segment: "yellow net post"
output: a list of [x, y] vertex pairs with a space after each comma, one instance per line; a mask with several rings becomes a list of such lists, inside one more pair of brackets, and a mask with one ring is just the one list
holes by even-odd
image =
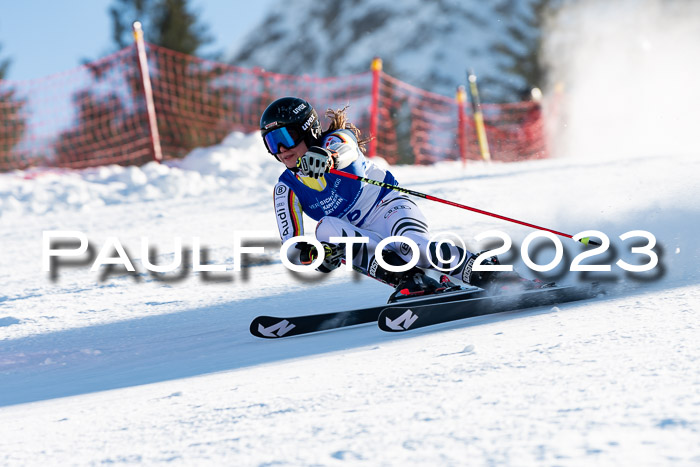
[[472, 72], [468, 74], [469, 87], [472, 99], [472, 105], [476, 131], [481, 154], [484, 160], [489, 161], [491, 158], [485, 127], [477, 85], [476, 83], [477, 79], [475, 74]]

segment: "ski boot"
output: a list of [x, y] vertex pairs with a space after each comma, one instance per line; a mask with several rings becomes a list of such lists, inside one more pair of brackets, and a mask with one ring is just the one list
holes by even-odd
[[387, 302], [392, 303], [403, 299], [444, 292], [461, 290], [461, 287], [451, 282], [446, 275], [441, 276], [439, 281], [436, 280], [425, 274], [423, 270], [417, 267], [415, 267], [405, 273], [394, 291]]
[[[472, 271], [470, 263], [463, 272], [464, 282], [481, 288], [493, 295], [498, 294], [516, 292], [556, 286], [554, 282], [544, 282], [538, 279], [531, 280], [523, 277], [514, 271]], [[499, 265], [500, 263], [497, 257], [493, 256], [483, 261], [481, 265]], [[469, 259], [472, 264], [476, 256]]]
[[[371, 277], [395, 288], [395, 290], [389, 298], [388, 303], [392, 303], [402, 299], [443, 292], [462, 290], [462, 287], [452, 283], [446, 275], [441, 276], [438, 281], [426, 275], [422, 268], [416, 267], [404, 272], [395, 272], [387, 270], [380, 266], [374, 257], [372, 257], [368, 269], [367, 275]], [[383, 258], [386, 263], [393, 266], [401, 266], [407, 264], [397, 253], [390, 251], [384, 251]]]
[[440, 276], [439, 281], [441, 285], [445, 288], [445, 292], [464, 290], [463, 287], [454, 283], [450, 280], [449, 276], [448, 276], [444, 274]]

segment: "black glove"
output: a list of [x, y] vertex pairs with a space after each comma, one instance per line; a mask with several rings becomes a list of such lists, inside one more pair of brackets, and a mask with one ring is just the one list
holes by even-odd
[[[341, 261], [343, 256], [342, 251], [338, 246], [330, 243], [322, 242], [324, 249], [324, 261], [317, 269], [319, 272], [328, 273], [337, 268], [341, 265]], [[300, 250], [300, 262], [304, 265], [308, 265], [314, 262], [318, 256], [318, 252], [315, 246], [309, 243], [301, 243], [296, 246]]]
[[327, 149], [315, 146], [311, 146], [303, 156], [298, 159], [297, 166], [302, 174], [317, 179], [334, 167], [334, 155], [335, 153]]

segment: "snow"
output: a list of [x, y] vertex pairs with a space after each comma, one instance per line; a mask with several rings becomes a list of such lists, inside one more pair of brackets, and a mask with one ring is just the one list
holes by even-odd
[[[594, 228], [611, 239], [611, 249], [585, 262], [613, 265], [610, 273], [572, 273], [566, 269], [586, 247], [563, 238], [564, 260], [549, 276], [562, 283], [599, 279], [613, 291], [597, 299], [458, 321], [396, 335], [382, 332], [373, 324], [275, 341], [252, 338], [247, 327], [259, 313], [284, 316], [384, 304], [391, 290], [377, 282], [339, 271], [329, 275], [290, 273], [279, 260], [279, 243], [261, 238], [250, 243], [266, 247], [235, 273], [234, 235], [250, 231], [276, 232], [271, 193], [282, 166], [265, 152], [258, 135], [233, 134], [214, 147], [197, 149], [182, 161], [133, 167], [108, 166], [80, 171], [35, 170], [0, 174], [0, 463], [4, 465], [52, 465], [118, 463], [206, 465], [694, 465], [700, 463], [700, 320], [700, 243], [700, 159], [692, 128], [700, 102], [691, 81], [697, 30], [673, 21], [674, 47], [635, 14], [626, 28], [636, 39], [627, 43], [609, 35], [619, 11], [611, 5], [604, 15], [573, 14], [589, 20], [568, 30], [593, 31], [608, 43], [573, 41], [564, 52], [552, 51], [556, 73], [569, 73], [565, 98], [568, 126], [558, 128], [553, 159], [507, 164], [469, 162], [390, 168], [404, 187], [571, 234]], [[418, 198], [434, 232], [456, 232], [475, 251], [499, 244], [474, 238], [489, 229], [506, 232], [514, 242], [504, 261], [531, 278], [518, 250], [531, 229]], [[83, 231], [91, 244], [86, 256], [47, 272], [42, 271], [42, 234], [52, 230]], [[636, 229], [653, 233], [659, 265], [645, 273], [627, 273], [614, 264], [620, 259], [635, 265], [649, 260], [631, 249], [646, 244], [642, 238], [621, 241], [620, 236]], [[116, 265], [90, 271], [102, 247], [117, 239], [136, 269], [133, 274]], [[621, 74], [614, 44], [639, 44], [664, 61], [658, 72], [645, 73], [649, 53], [628, 54]], [[180, 239], [184, 266], [167, 273], [149, 273], [143, 262], [150, 246], [152, 261], [160, 265], [172, 262]], [[204, 263], [225, 268], [218, 272], [194, 272], [192, 250], [198, 239]], [[625, 89], [650, 98], [644, 89], [663, 89], [664, 102], [620, 98]], [[538, 264], [548, 263], [554, 254], [544, 241], [529, 250]], [[669, 29], [665, 10], [658, 23]], [[644, 117], [652, 114], [657, 122], [650, 127]], [[306, 218], [306, 231], [313, 232], [314, 223]], [[606, 86], [593, 87], [604, 76]]]
[[[361, 328], [280, 342], [247, 343], [248, 348], [223, 344], [232, 336], [220, 335], [221, 349], [207, 348], [211, 356], [224, 352], [231, 358], [246, 350], [268, 353], [268, 363], [246, 368], [231, 362], [209, 375], [6, 408], [2, 418], [13, 423], [14, 430], [2, 437], [15, 454], [6, 460], [21, 462], [37, 451], [37, 438], [55, 463], [149, 462], [234, 463], [238, 465], [283, 464], [334, 464], [340, 461], [397, 464], [568, 464], [651, 465], [678, 460], [681, 465], [697, 461], [697, 396], [688, 394], [689, 376], [697, 382], [698, 368], [689, 356], [678, 358], [696, 346], [697, 324], [690, 309], [669, 312], [661, 329], [657, 312], [649, 304], [621, 309], [605, 301], [554, 312], [543, 310], [482, 319], [398, 338], [381, 335], [374, 329]], [[658, 299], [682, 302], [675, 292], [668, 291]], [[175, 354], [189, 367], [195, 357]], [[675, 335], [671, 342], [658, 335]], [[302, 347], [312, 354], [304, 358]]]
[[[633, 275], [614, 267], [610, 276], [623, 283], [617, 294], [589, 301], [471, 319], [392, 336], [370, 325], [277, 341], [258, 340], [248, 334], [249, 321], [258, 314], [292, 315], [383, 303], [390, 290], [376, 282], [339, 272], [326, 276], [295, 277], [282, 266], [273, 241], [240, 272], [233, 272], [233, 233], [249, 230], [277, 231], [269, 197], [281, 166], [262, 149], [258, 135], [233, 134], [217, 147], [198, 149], [178, 164], [114, 167], [62, 173], [18, 172], [0, 175], [2, 259], [0, 302], [0, 460], [7, 464], [181, 463], [186, 464], [451, 464], [686, 465], [700, 461], [698, 434], [700, 427], [700, 377], [697, 312], [700, 301], [697, 242], [699, 185], [689, 174], [698, 173], [700, 158], [685, 155], [602, 160], [558, 159], [511, 164], [447, 163], [430, 167], [392, 167], [403, 186], [570, 233], [596, 228], [610, 236], [615, 249], [598, 261], [645, 262], [617, 237], [630, 230], [644, 229], [657, 236], [660, 265], [650, 273]], [[41, 271], [41, 238], [43, 230], [78, 230], [86, 233], [95, 254], [110, 236], [118, 237], [138, 271], [131, 275], [121, 268], [91, 273], [91, 261], [59, 268], [55, 278]], [[457, 231], [474, 250], [476, 234], [496, 228], [510, 234], [516, 250], [530, 229], [419, 199], [435, 231]], [[225, 265], [226, 271], [207, 275], [184, 268], [162, 275], [148, 273], [142, 263], [141, 235], [158, 250], [152, 260], [160, 264], [172, 261], [175, 236], [182, 238], [186, 251], [199, 236], [211, 264]], [[567, 240], [565, 264], [582, 249]], [[511, 255], [517, 270], [532, 276], [520, 259]], [[576, 275], [557, 271], [560, 282], [576, 281]], [[536, 260], [548, 262], [546, 250]]]
[[697, 144], [695, 123], [700, 119], [700, 90], [693, 77], [700, 73], [700, 65], [694, 58], [700, 48], [700, 2], [665, 2], [658, 0], [608, 2], [604, 0], [590, 0], [586, 2], [572, 3], [560, 13], [558, 23], [545, 37], [545, 57], [555, 82], [564, 88], [562, 107], [567, 109], [568, 126], [557, 133], [566, 140], [561, 141], [557, 153], [589, 158], [652, 157], [667, 153], [669, 145], [674, 146], [674, 153], [692, 153]]

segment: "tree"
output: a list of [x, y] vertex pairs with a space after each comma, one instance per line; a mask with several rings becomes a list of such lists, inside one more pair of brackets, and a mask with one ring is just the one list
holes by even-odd
[[161, 73], [151, 67], [151, 81], [153, 90], [155, 110], [158, 120], [158, 128], [164, 155], [168, 157], [183, 157], [194, 148], [213, 145], [220, 142], [231, 130], [234, 123], [231, 117], [235, 112], [230, 104], [237, 91], [233, 87], [220, 83], [222, 77], [226, 72], [224, 67], [196, 62], [192, 56], [168, 56], [167, 73]]
[[[72, 167], [77, 168], [94, 165], [106, 162], [113, 162], [120, 159], [118, 151], [124, 151], [124, 135], [134, 128], [133, 122], [130, 122], [121, 99], [115, 94], [99, 95], [88, 89], [83, 89], [73, 94], [73, 103], [78, 110], [77, 120], [78, 126], [62, 132], [54, 145], [55, 157], [54, 164], [60, 167]], [[108, 152], [107, 160], [100, 160], [98, 154]], [[121, 155], [125, 160], [128, 154]]]
[[[166, 157], [181, 157], [193, 148], [218, 142], [230, 131], [222, 122], [231, 112], [220, 104], [226, 88], [214, 84], [221, 74], [221, 70], [204, 65], [192, 57], [204, 45], [211, 41], [206, 27], [199, 23], [197, 15], [191, 11], [187, 0], [114, 0], [109, 12], [112, 22], [112, 36], [115, 46], [121, 50], [134, 45], [132, 23], [137, 20], [142, 23], [146, 42], [169, 50], [148, 48], [149, 69], [163, 151]], [[74, 127], [62, 132], [55, 145], [56, 163], [63, 166], [79, 167], [100, 163], [99, 158], [107, 154], [109, 159], [126, 162], [145, 162], [149, 160], [119, 153], [130, 149], [128, 137], [134, 137], [134, 127], [143, 128], [147, 134], [142, 83], [135, 55], [126, 62], [111, 60], [105, 62], [85, 63], [92, 76], [92, 83], [74, 94], [73, 103], [77, 110], [77, 122]], [[127, 94], [111, 88], [107, 80], [116, 73], [122, 74], [127, 84]], [[207, 108], [207, 115], [200, 115], [203, 108]]]
[[[199, 22], [196, 13], [190, 10], [187, 0], [116, 0], [110, 11], [113, 27], [113, 37], [115, 44], [121, 48], [133, 43], [131, 31], [133, 21], [138, 20], [143, 24], [145, 41], [185, 55], [176, 56], [155, 51], [155, 59], [149, 65], [159, 131], [165, 156], [181, 157], [195, 147], [217, 143], [228, 133], [230, 126], [223, 123], [232, 111], [224, 104], [232, 90], [216, 84], [222, 74], [221, 69], [197, 62], [190, 56], [197, 55], [201, 48], [212, 41], [207, 27]], [[139, 83], [131, 89], [135, 94], [142, 92]]]
[[[13, 149], [22, 139], [26, 130], [26, 118], [23, 112], [27, 101], [23, 98], [18, 97], [16, 90], [8, 86], [4, 86], [2, 81], [5, 77], [12, 60], [8, 59], [0, 59], [0, 170], [7, 170], [20, 168], [16, 157], [12, 153]], [[2, 47], [0, 44], [0, 52]]]
[[212, 42], [212, 38], [208, 33], [208, 27], [198, 22], [197, 14], [189, 9], [188, 0], [116, 0], [109, 10], [112, 21], [112, 37], [117, 47], [121, 49], [133, 43], [132, 28], [133, 22], [138, 20], [143, 24], [146, 41], [175, 51], [190, 55], [196, 55], [202, 46]]
[[505, 58], [499, 68], [509, 79], [498, 82], [503, 88], [503, 96], [512, 99], [522, 99], [532, 88], [537, 87], [541, 88], [547, 83], [549, 70], [542, 58], [543, 27], [548, 18], [561, 6], [563, 0], [532, 0], [528, 2], [519, 2], [505, 1], [495, 7], [497, 12], [505, 17], [511, 18], [507, 27], [504, 38], [493, 46], [493, 51]]

